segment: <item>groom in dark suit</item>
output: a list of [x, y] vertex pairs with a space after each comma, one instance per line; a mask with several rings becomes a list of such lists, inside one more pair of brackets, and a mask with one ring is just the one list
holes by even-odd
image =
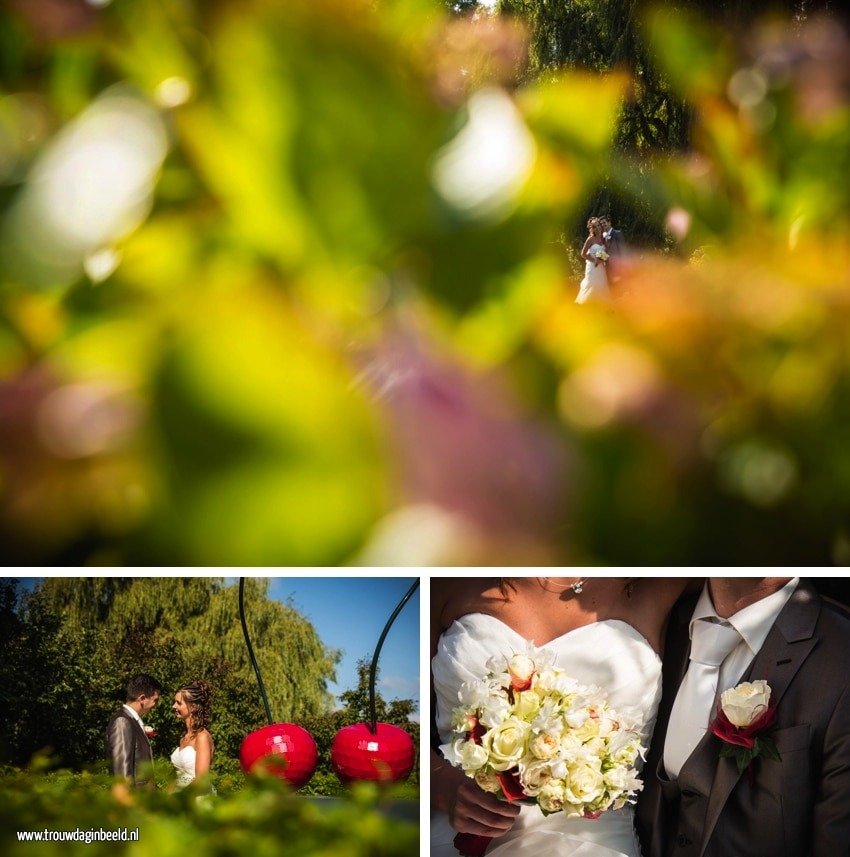
[[618, 256], [622, 255], [624, 248], [624, 244], [621, 231], [614, 229], [608, 216], [601, 216], [598, 218], [602, 228], [603, 236], [605, 243], [605, 247], [610, 256]]
[[613, 228], [609, 217], [604, 215], [598, 218], [602, 230], [605, 248], [610, 257], [607, 263], [609, 281], [616, 284], [620, 278], [620, 269], [625, 250], [625, 246], [621, 231]]
[[141, 717], [151, 711], [158, 702], [162, 689], [157, 680], [146, 674], [138, 674], [129, 680], [126, 689], [125, 704], [112, 715], [107, 726], [105, 744], [112, 774], [126, 777], [136, 788], [154, 788], [152, 777], [153, 751]]
[[[662, 702], [644, 774], [645, 787], [638, 801], [637, 820], [644, 857], [847, 857], [850, 853], [850, 613], [819, 596], [811, 585], [796, 578], [711, 578], [697, 600], [681, 601], [671, 617], [666, 641]], [[743, 682], [765, 680], [771, 690], [770, 703], [776, 706], [776, 721], [770, 732], [780, 759], [758, 756], [748, 771], [740, 773], [735, 758], [720, 756], [723, 745], [707, 726], [716, 714], [716, 695]]]

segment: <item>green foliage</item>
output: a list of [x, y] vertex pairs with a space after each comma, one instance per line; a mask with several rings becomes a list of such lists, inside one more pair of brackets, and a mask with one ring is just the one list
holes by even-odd
[[[321, 803], [296, 796], [275, 778], [252, 778], [243, 790], [228, 796], [203, 796], [191, 788], [179, 793], [151, 792], [128, 792], [124, 784], [114, 784], [106, 777], [62, 771], [48, 775], [5, 769], [0, 777], [0, 839], [4, 855], [22, 855], [36, 848], [44, 854], [123, 854], [165, 857], [194, 853], [228, 855], [279, 855], [282, 851], [295, 855], [345, 854], [354, 857], [406, 857], [418, 853], [418, 825], [409, 812], [400, 813], [368, 785], [352, 790], [345, 799]], [[35, 846], [30, 842], [18, 842], [17, 831], [121, 830], [139, 831], [138, 842], [50, 842]]]

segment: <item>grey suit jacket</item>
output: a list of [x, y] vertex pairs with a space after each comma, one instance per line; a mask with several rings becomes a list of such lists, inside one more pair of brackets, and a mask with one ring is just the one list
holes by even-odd
[[622, 232], [612, 228], [608, 239], [606, 243], [607, 252], [612, 256], [619, 256], [623, 251], [623, 245]]
[[672, 615], [666, 643], [662, 703], [644, 774], [645, 786], [638, 800], [637, 823], [645, 857], [850, 857], [850, 617], [844, 609], [823, 600], [804, 580], [789, 600], [742, 680], [767, 679], [778, 707], [774, 738], [782, 760], [755, 759], [753, 781], [739, 774], [734, 759], [719, 757], [721, 742], [708, 731], [681, 769], [677, 782], [668, 780], [663, 765], [663, 748], [673, 699], [688, 665], [688, 627], [695, 600], [684, 601]]
[[[153, 754], [149, 739], [138, 722], [122, 707], [111, 718], [107, 726], [105, 742], [106, 754], [110, 761], [110, 768], [113, 775], [119, 775], [128, 778], [135, 787], [155, 788], [152, 775]], [[147, 772], [140, 770], [144, 763], [152, 767]]]

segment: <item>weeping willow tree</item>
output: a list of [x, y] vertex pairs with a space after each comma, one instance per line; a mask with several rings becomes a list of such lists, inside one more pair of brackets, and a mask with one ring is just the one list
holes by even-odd
[[[237, 586], [219, 579], [199, 578], [52, 578], [42, 581], [25, 601], [19, 627], [8, 647], [9, 655], [0, 669], [0, 684], [10, 689], [17, 702], [5, 718], [6, 756], [21, 763], [36, 751], [48, 746], [66, 764], [80, 767], [100, 757], [104, 720], [121, 699], [122, 687], [131, 673], [146, 672], [155, 676], [164, 686], [163, 700], [147, 719], [160, 733], [155, 751], [166, 755], [173, 747], [180, 730], [170, 711], [170, 695], [185, 681], [203, 678], [213, 686], [214, 733], [223, 770], [235, 766], [239, 743], [246, 732], [263, 724], [264, 713], [243, 640], [238, 613]], [[274, 718], [296, 721], [325, 712], [333, 701], [326, 684], [334, 679], [339, 652], [325, 648], [312, 625], [290, 605], [268, 599], [268, 580], [248, 579], [245, 588], [245, 609]]]
[[531, 0], [501, 0], [499, 11], [523, 21], [529, 33], [529, 62], [523, 76], [526, 81], [554, 75], [564, 69], [584, 69], [599, 73], [626, 69], [632, 81], [631, 94], [623, 104], [613, 144], [616, 159], [627, 161], [633, 169], [623, 171], [609, 170], [597, 188], [591, 191], [586, 205], [567, 232], [566, 240], [581, 245], [587, 215], [609, 213], [633, 243], [661, 244], [664, 240], [663, 217], [644, 190], [645, 173], [652, 158], [683, 150], [688, 145], [691, 113], [687, 104], [677, 95], [654, 63], [642, 37], [640, 0], [553, 0], [544, 4]]
[[[657, 201], [646, 189], [648, 176], [657, 161], [687, 150], [694, 116], [693, 106], [683, 99], [654, 59], [644, 32], [648, 11], [660, 5], [645, 0], [499, 0], [498, 12], [521, 20], [529, 33], [529, 61], [521, 76], [526, 83], [567, 69], [587, 69], [599, 73], [626, 68], [632, 79], [631, 96], [624, 102], [613, 142], [614, 162], [570, 227], [564, 239], [580, 246], [585, 236], [585, 221], [589, 215], [608, 213], [633, 243], [655, 245], [670, 244]], [[770, 15], [799, 22], [816, 15], [847, 16], [841, 5], [831, 0], [778, 0], [707, 2], [700, 0], [677, 0], [663, 5], [665, 10], [685, 10], [741, 33], [755, 20]]]

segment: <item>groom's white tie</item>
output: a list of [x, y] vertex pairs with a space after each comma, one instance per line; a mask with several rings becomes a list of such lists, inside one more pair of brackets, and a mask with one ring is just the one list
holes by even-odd
[[669, 721], [664, 750], [664, 766], [670, 778], [677, 778], [680, 770], [704, 735], [713, 713], [721, 664], [742, 640], [738, 631], [729, 624], [700, 619], [694, 624], [690, 656], [690, 664], [674, 702]]

